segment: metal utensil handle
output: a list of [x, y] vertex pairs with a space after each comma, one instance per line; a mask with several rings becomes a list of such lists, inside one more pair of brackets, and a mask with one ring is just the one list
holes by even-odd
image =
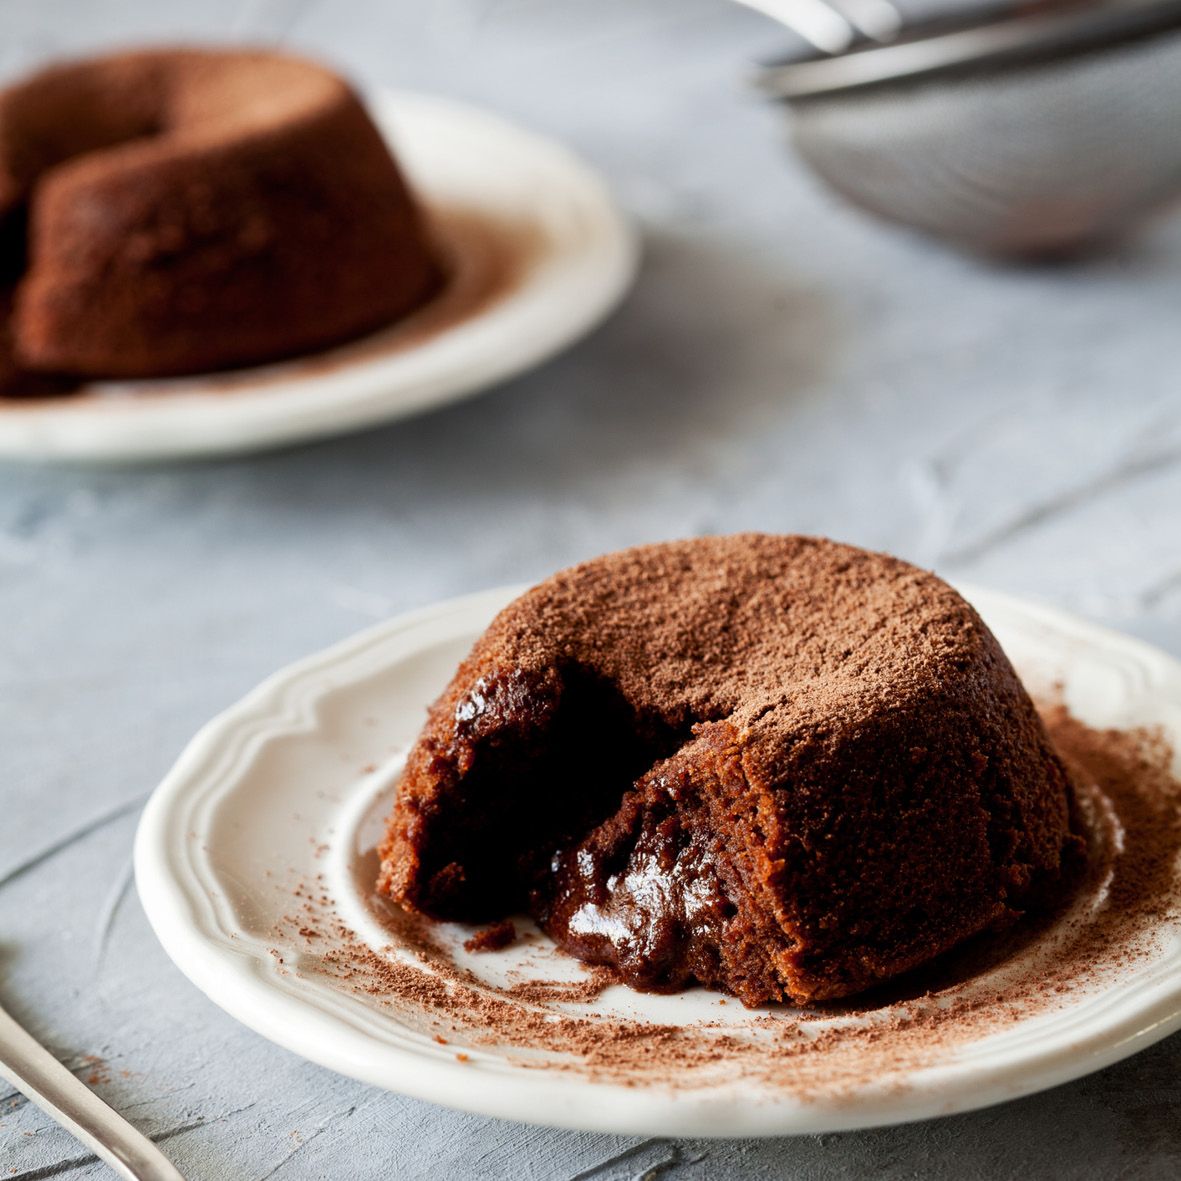
[[898, 36], [902, 29], [903, 19], [900, 11], [891, 0], [833, 0], [839, 11], [865, 36], [873, 40], [884, 43], [892, 40]]
[[825, 0], [738, 0], [742, 4], [774, 19], [793, 30], [820, 51], [834, 55], [844, 53], [856, 39], [856, 31], [851, 23]]
[[832, 56], [842, 54], [851, 47], [859, 33], [875, 41], [888, 42], [898, 35], [902, 25], [901, 14], [891, 0], [737, 0], [741, 4], [761, 12], [791, 29], [817, 49]]
[[[758, 86], [775, 98], [800, 99], [886, 82], [955, 70], [970, 65], [1016, 60], [1023, 56], [1049, 55], [1108, 45], [1116, 41], [1181, 26], [1181, 0], [1106, 0], [1102, 3], [1048, 5], [1016, 16], [1007, 16], [949, 32], [924, 35], [847, 54], [770, 66], [760, 74]], [[770, 13], [771, 5], [761, 2], [754, 6]], [[780, 0], [790, 6], [796, 0]]]
[[183, 1181], [182, 1176], [154, 1144], [119, 1116], [0, 1008], [0, 1074], [107, 1163], [128, 1181]]

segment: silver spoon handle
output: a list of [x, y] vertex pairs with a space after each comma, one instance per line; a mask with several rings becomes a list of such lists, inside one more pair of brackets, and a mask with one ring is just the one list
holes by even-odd
[[8, 1015], [0, 1008], [0, 1074], [107, 1163], [126, 1181], [183, 1181], [182, 1176], [154, 1144], [114, 1112]]

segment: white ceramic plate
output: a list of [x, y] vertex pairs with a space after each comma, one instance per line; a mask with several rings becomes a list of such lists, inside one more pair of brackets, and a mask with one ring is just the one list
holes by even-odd
[[387, 422], [476, 393], [543, 361], [591, 329], [616, 305], [635, 275], [637, 243], [599, 178], [566, 148], [463, 104], [411, 94], [379, 93], [370, 100], [371, 113], [386, 132], [458, 272], [458, 284], [433, 305], [374, 337], [281, 364], [186, 379], [92, 384], [69, 396], [0, 404], [0, 456], [39, 460], [138, 461], [226, 454], [268, 448]]
[[[1047, 1009], [1020, 1009], [998, 1028], [983, 1028], [857, 1077], [859, 1042], [830, 1058], [842, 1085], [780, 1086], [755, 1070], [683, 1069], [674, 1078], [599, 1072], [576, 1054], [550, 1055], [547, 1065], [477, 1022], [439, 1044], [437, 1017], [410, 1004], [389, 1003], [320, 968], [320, 954], [292, 927], [293, 887], [312, 890], [378, 958], [415, 958], [371, 908], [357, 867], [374, 842], [405, 752], [421, 725], [425, 707], [447, 682], [457, 662], [511, 592], [495, 590], [394, 619], [279, 673], [203, 729], [153, 796], [139, 826], [135, 856], [138, 887], [150, 921], [168, 953], [191, 980], [220, 1006], [263, 1036], [327, 1067], [375, 1085], [460, 1108], [523, 1121], [633, 1134], [744, 1136], [828, 1131], [905, 1121], [974, 1108], [1043, 1089], [1114, 1062], [1181, 1027], [1181, 920], [1156, 919], [1138, 951], [1063, 992]], [[1093, 725], [1160, 725], [1175, 740], [1181, 736], [1181, 665], [1142, 644], [1045, 609], [989, 593], [969, 592], [1032, 688], [1062, 683], [1071, 712]], [[750, 1012], [701, 989], [671, 996], [646, 996], [616, 985], [594, 1000], [515, 1002], [550, 1018], [607, 1015], [617, 1021], [654, 1022], [678, 1032], [702, 1025], [757, 1042], [791, 1016], [785, 1009]], [[503, 1002], [505, 981], [576, 979], [582, 970], [542, 938], [479, 957], [462, 951], [464, 929], [443, 925], [448, 953]], [[1045, 949], [1038, 942], [966, 986], [1000, 992], [1029, 956], [1056, 954], [1051, 937]], [[891, 1019], [886, 1009], [821, 1020], [804, 1033], [848, 1029]], [[812, 1076], [825, 1079], [831, 1050], [819, 1043], [807, 1057]], [[1175, 866], [1170, 892], [1181, 895]]]

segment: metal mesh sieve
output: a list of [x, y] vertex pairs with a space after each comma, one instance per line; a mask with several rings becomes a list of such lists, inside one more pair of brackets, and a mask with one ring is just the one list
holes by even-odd
[[788, 103], [792, 132], [798, 151], [832, 187], [865, 209], [973, 250], [1012, 255], [1054, 254], [1075, 251], [1112, 235], [1181, 194], [1181, 31], [1173, 30], [1052, 60], [969, 70], [829, 93]]

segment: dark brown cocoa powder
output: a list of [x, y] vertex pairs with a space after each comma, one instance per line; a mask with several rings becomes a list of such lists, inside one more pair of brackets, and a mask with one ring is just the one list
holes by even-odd
[[495, 923], [478, 931], [463, 944], [466, 951], [473, 952], [480, 952], [501, 950], [513, 943], [517, 936], [515, 924], [510, 920], [505, 919]]

